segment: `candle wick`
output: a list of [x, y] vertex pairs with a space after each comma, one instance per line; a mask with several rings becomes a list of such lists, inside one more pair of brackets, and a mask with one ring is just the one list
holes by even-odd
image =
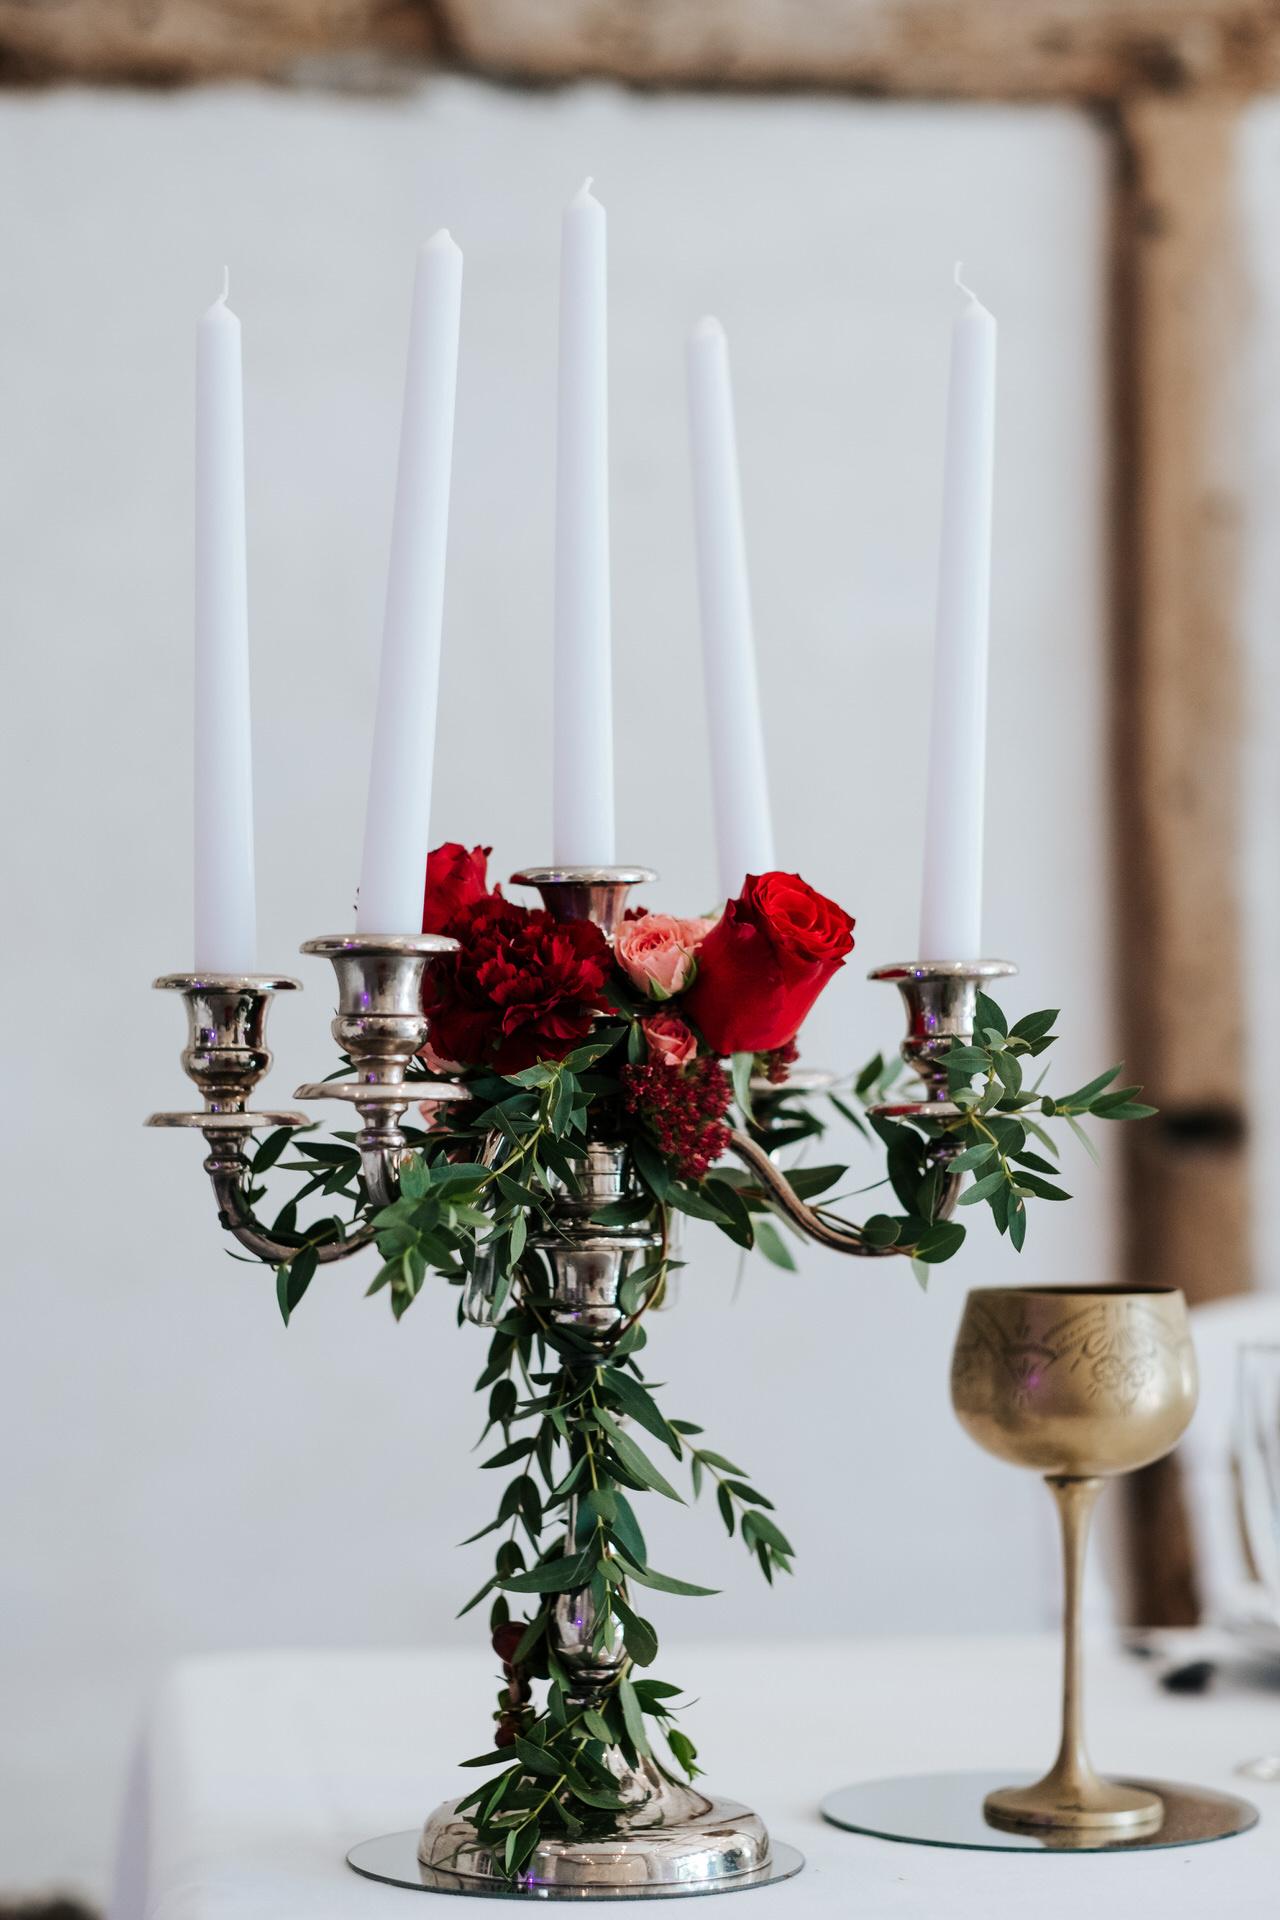
[[963, 277], [963, 262], [958, 260], [954, 266], [954, 283], [958, 291], [975, 304], [980, 304], [975, 293], [966, 283]]
[[224, 264], [221, 290], [218, 296], [217, 304], [225, 305], [229, 298], [230, 286], [230, 277], [229, 266]]

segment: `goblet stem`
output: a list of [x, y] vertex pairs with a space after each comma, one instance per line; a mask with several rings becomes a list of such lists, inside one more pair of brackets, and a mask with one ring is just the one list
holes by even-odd
[[1085, 1560], [1093, 1509], [1105, 1482], [1101, 1476], [1046, 1475], [1046, 1483], [1057, 1505], [1061, 1529], [1064, 1583], [1062, 1726], [1058, 1755], [1049, 1773], [1031, 1787], [1002, 1789], [988, 1796], [984, 1808], [994, 1826], [1083, 1832], [1101, 1830], [1138, 1833], [1160, 1826], [1164, 1806], [1157, 1795], [1144, 1787], [1104, 1780], [1093, 1770], [1086, 1747], [1083, 1722], [1083, 1593]]
[[1094, 1507], [1104, 1484], [1101, 1478], [1073, 1478], [1049, 1475], [1046, 1482], [1057, 1506], [1062, 1538], [1064, 1590], [1062, 1712], [1062, 1735], [1057, 1759], [1051, 1772], [1071, 1794], [1077, 1795], [1085, 1788], [1100, 1785], [1086, 1752], [1083, 1722], [1083, 1583], [1086, 1554]]

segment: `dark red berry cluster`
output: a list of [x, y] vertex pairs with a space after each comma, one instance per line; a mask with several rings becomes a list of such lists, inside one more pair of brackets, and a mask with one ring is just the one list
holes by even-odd
[[524, 1731], [532, 1692], [528, 1677], [516, 1662], [515, 1656], [527, 1624], [523, 1621], [511, 1621], [497, 1627], [492, 1636], [492, 1648], [503, 1663], [505, 1686], [500, 1694], [494, 1743], [499, 1749], [511, 1746]]
[[760, 1063], [770, 1083], [776, 1085], [784, 1084], [790, 1078], [789, 1069], [799, 1058], [798, 1042], [794, 1039], [782, 1046], [760, 1056]]
[[732, 1101], [729, 1079], [717, 1060], [707, 1055], [682, 1069], [659, 1065], [628, 1066], [623, 1072], [627, 1110], [640, 1117], [664, 1156], [681, 1178], [700, 1180], [729, 1146], [729, 1129], [722, 1123]]

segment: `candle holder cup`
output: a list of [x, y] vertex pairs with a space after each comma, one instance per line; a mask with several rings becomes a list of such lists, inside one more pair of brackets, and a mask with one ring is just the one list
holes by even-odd
[[331, 960], [338, 986], [338, 1008], [330, 1031], [355, 1071], [352, 1079], [303, 1084], [294, 1097], [305, 1100], [339, 1100], [352, 1104], [364, 1124], [356, 1137], [366, 1188], [375, 1207], [389, 1206], [398, 1195], [400, 1166], [407, 1144], [400, 1122], [414, 1102], [445, 1103], [466, 1098], [465, 1090], [448, 1081], [405, 1078], [427, 1041], [428, 1023], [422, 1008], [425, 973], [433, 961], [457, 951], [458, 942], [441, 935], [394, 936], [353, 934], [318, 937], [303, 943], [302, 952]]

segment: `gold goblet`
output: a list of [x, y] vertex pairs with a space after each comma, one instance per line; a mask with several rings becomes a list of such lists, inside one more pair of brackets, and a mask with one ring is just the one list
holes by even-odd
[[1174, 1289], [1041, 1288], [975, 1289], [967, 1299], [953, 1359], [951, 1399], [963, 1427], [989, 1453], [1043, 1474], [1058, 1506], [1062, 1532], [1065, 1582], [1062, 1738], [1050, 1773], [1031, 1787], [995, 1790], [984, 1802], [987, 1819], [1003, 1827], [1143, 1834], [1160, 1826], [1164, 1810], [1159, 1796], [1145, 1787], [1100, 1779], [1088, 1759], [1083, 1732], [1081, 1603], [1088, 1528], [1096, 1498], [1109, 1477], [1144, 1466], [1170, 1452], [1191, 1419], [1196, 1399], [1196, 1372], [1183, 1295]]

